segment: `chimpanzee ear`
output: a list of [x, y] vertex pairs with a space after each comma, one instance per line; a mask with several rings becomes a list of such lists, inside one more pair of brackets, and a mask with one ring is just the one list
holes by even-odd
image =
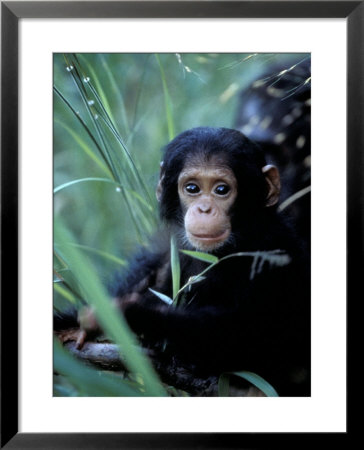
[[261, 169], [264, 175], [268, 186], [268, 193], [266, 199], [266, 205], [267, 207], [275, 205], [278, 202], [280, 193], [281, 186], [280, 182], [280, 178], [278, 170], [275, 166], [271, 165], [266, 165]]
[[156, 191], [156, 197], [158, 201], [160, 201], [162, 193], [162, 182], [164, 177], [163, 162], [163, 160], [160, 164], [160, 175], [159, 180]]

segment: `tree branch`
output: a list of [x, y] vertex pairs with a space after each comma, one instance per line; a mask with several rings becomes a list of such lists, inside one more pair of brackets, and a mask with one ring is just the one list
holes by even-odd
[[[218, 376], [211, 376], [204, 378], [198, 378], [189, 369], [184, 367], [173, 359], [167, 361], [163, 360], [159, 357], [151, 350], [144, 349], [151, 361], [162, 382], [177, 389], [182, 390], [193, 396], [218, 396]], [[75, 356], [86, 363], [96, 366], [104, 370], [128, 372], [123, 362], [116, 345], [108, 342], [86, 342], [81, 349], [77, 349], [75, 341], [69, 341], [64, 344], [67, 349]], [[252, 386], [241, 386], [241, 382], [235, 385], [231, 380], [230, 393], [231, 396], [259, 396], [263, 395], [259, 390]]]

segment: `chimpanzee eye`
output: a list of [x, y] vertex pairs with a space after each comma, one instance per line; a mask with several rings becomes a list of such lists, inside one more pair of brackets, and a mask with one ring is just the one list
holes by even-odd
[[196, 194], [200, 192], [200, 188], [195, 184], [193, 183], [189, 183], [185, 186], [185, 190], [190, 194]]
[[217, 186], [214, 191], [217, 195], [225, 195], [230, 191], [230, 187], [228, 185], [222, 184]]

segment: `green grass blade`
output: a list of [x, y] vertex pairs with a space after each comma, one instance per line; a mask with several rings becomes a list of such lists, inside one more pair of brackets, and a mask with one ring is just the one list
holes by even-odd
[[137, 237], [140, 243], [144, 242], [143, 241], [143, 235], [139, 222], [136, 217], [136, 212], [134, 208], [132, 208], [132, 204], [133, 204], [129, 199], [127, 193], [124, 188], [123, 190], [122, 188], [121, 193], [122, 195], [128, 212], [134, 224]]
[[[84, 83], [87, 85], [97, 98], [100, 104], [111, 118], [113, 119], [112, 110], [108, 101], [107, 96], [102, 86], [96, 73], [91, 64], [89, 64], [87, 60], [83, 54], [74, 55], [81, 69], [84, 64], [87, 69], [82, 74]], [[79, 62], [79, 60], [82, 60], [82, 66]], [[91, 84], [94, 83], [95, 87]]]
[[[93, 136], [94, 141], [98, 142], [98, 148], [103, 158], [107, 163], [112, 173], [112, 178], [120, 184], [124, 184], [124, 189], [122, 194], [131, 218], [137, 231], [138, 239], [141, 244], [143, 241], [143, 234], [138, 220], [140, 217], [148, 233], [154, 228], [156, 223], [156, 218], [153, 209], [149, 206], [153, 203], [149, 192], [133, 160], [129, 151], [114, 124], [112, 119], [102, 102], [102, 98], [98, 94], [91, 82], [85, 75], [84, 71], [80, 65], [76, 55], [64, 55], [67, 64], [72, 66], [72, 70], [69, 71], [81, 97], [96, 131], [97, 137]], [[137, 193], [138, 191], [144, 194], [138, 198], [145, 198], [147, 202], [139, 202], [136, 207], [130, 208], [130, 203], [125, 188], [133, 192]], [[92, 100], [91, 106], [90, 97], [86, 90], [91, 90], [92, 95], [96, 101]], [[117, 149], [113, 146], [117, 143]], [[120, 151], [121, 146], [122, 154]]]
[[[83, 54], [72, 54], [82, 74], [83, 81], [92, 93], [106, 116], [110, 118], [110, 123], [116, 123], [106, 94], [98, 77], [95, 71], [84, 56]], [[109, 80], [108, 86], [111, 87], [114, 95], [117, 99], [121, 109], [124, 126], [126, 133], [130, 133], [130, 132], [124, 99], [121, 93], [121, 90], [117, 83], [113, 74], [113, 70], [110, 69], [103, 55], [99, 53], [98, 57], [101, 61], [105, 73]], [[87, 70], [83, 70], [83, 65], [86, 66]], [[94, 87], [92, 82], [96, 85]]]
[[149, 287], [149, 291], [150, 291], [163, 301], [165, 303], [169, 306], [173, 304], [173, 300], [169, 297], [166, 295], [156, 291], [150, 288]]
[[121, 184], [122, 177], [120, 171], [117, 170], [116, 166], [108, 145], [104, 137], [100, 124], [99, 124], [97, 111], [93, 105], [94, 101], [90, 98], [84, 86], [83, 77], [80, 72], [81, 70], [78, 64], [77, 58], [73, 55], [71, 55], [72, 61], [69, 61], [69, 56], [64, 55], [65, 60], [68, 66], [73, 68], [69, 72], [82, 100], [89, 115], [90, 119], [93, 124], [99, 140], [102, 145], [99, 146], [104, 157], [108, 162], [110, 167], [111, 167], [114, 178]]
[[[128, 190], [129, 193], [133, 196], [143, 205], [149, 210], [147, 211], [154, 212], [154, 210], [151, 204], [146, 201], [141, 195], [136, 192], [132, 190]], [[154, 218], [154, 215], [153, 216]]]
[[56, 220], [54, 228], [55, 243], [62, 246], [62, 256], [73, 273], [79, 284], [82, 292], [83, 298], [94, 308], [96, 316], [102, 328], [118, 346], [125, 362], [130, 371], [140, 375], [142, 377], [147, 396], [165, 396], [165, 391], [155, 373], [149, 360], [143, 355], [141, 350], [137, 345], [135, 337], [131, 332], [124, 318], [109, 299], [97, 275], [87, 259], [72, 245], [68, 245], [74, 243], [69, 233]]
[[66, 289], [65, 289], [58, 283], [54, 283], [53, 286], [54, 286], [54, 290], [58, 292], [60, 295], [71, 303], [75, 305], [77, 304], [77, 301], [75, 296], [70, 292]]
[[173, 139], [175, 135], [175, 130], [172, 109], [172, 103], [168, 88], [164, 69], [158, 54], [155, 54], [158, 64], [160, 70], [163, 88], [165, 107], [166, 117], [168, 129], [169, 140]]
[[120, 187], [120, 185], [116, 182], [114, 180], [102, 178], [94, 177], [86, 177], [88, 178], [84, 178], [70, 181], [58, 186], [59, 187], [54, 188], [53, 193], [55, 194], [64, 189], [73, 185], [80, 183], [93, 181], [109, 183], [115, 185], [116, 187]]
[[91, 247], [79, 244], [69, 244], [72, 245], [76, 248], [98, 255], [106, 259], [114, 262], [122, 266], [126, 266], [128, 263], [124, 260], [114, 255], [104, 251]]
[[[145, 195], [150, 199], [149, 193], [132, 157], [130, 152], [116, 127], [115, 127], [113, 118], [110, 112], [110, 108], [106, 109], [98, 93], [89, 80], [86, 84], [93, 94], [103, 112], [99, 111], [100, 117], [105, 123], [105, 124], [110, 130], [123, 150], [124, 153], [131, 172], [137, 180]], [[79, 88], [80, 93], [84, 100], [87, 108], [92, 112], [87, 100], [88, 98], [83, 82], [84, 76], [80, 77], [79, 73], [84, 74], [84, 72], [80, 64], [76, 55], [73, 55], [76, 76], [78, 73], [78, 80], [75, 81]], [[102, 99], [106, 99], [106, 96], [103, 92]], [[118, 90], [115, 82], [114, 88]], [[91, 115], [91, 116], [94, 121], [94, 115]], [[98, 123], [94, 125], [98, 127]], [[74, 73], [71, 74], [75, 77]], [[126, 128], [129, 128], [128, 124]], [[121, 176], [119, 176], [120, 180]]]
[[208, 253], [194, 251], [186, 250], [181, 250], [181, 252], [187, 255], [205, 262], [210, 263], [216, 263], [220, 260], [216, 256]]
[[234, 375], [236, 375], [244, 379], [245, 379], [262, 391], [263, 393], [269, 397], [278, 397], [278, 394], [271, 384], [269, 383], [264, 379], [258, 375], [254, 373], [246, 371], [240, 371], [238, 372], [234, 372]]
[[[149, 212], [153, 211], [152, 207], [137, 193], [134, 191], [129, 191], [122, 187], [119, 183], [115, 181], [110, 179], [106, 179], [95, 177], [89, 177], [71, 181], [63, 184], [55, 188], [53, 192], [55, 194], [64, 189], [79, 183], [86, 182], [94, 181], [107, 183], [115, 185], [122, 193], [125, 202], [128, 208], [130, 216], [133, 221], [138, 234], [139, 240], [141, 242], [143, 241], [142, 234], [140, 230], [139, 221], [136, 216], [136, 209], [130, 207], [130, 201], [127, 195], [128, 192], [143, 205]], [[150, 233], [152, 229], [149, 222], [145, 222], [144, 226]]]
[[80, 136], [64, 123], [57, 120], [55, 120], [55, 122], [65, 129], [73, 138], [82, 149], [102, 170], [104, 172], [109, 176], [111, 176], [110, 170], [108, 168], [102, 161], [97, 154], [95, 154], [94, 150], [93, 152], [84, 140], [80, 138]]
[[103, 115], [100, 115], [101, 119], [104, 120], [105, 124], [110, 130], [121, 147], [127, 157], [126, 159], [130, 172], [134, 177], [139, 185], [144, 194], [149, 200], [151, 203], [151, 198], [148, 189], [147, 189], [143, 179], [140, 174], [139, 170], [138, 170], [134, 161], [126, 145], [120, 135], [111, 121], [106, 119]]
[[116, 96], [118, 97], [121, 110], [122, 118], [124, 125], [126, 133], [129, 134], [130, 132], [130, 128], [125, 104], [123, 95], [119, 86], [115, 79], [113, 70], [108, 69], [108, 66], [105, 59], [103, 55], [101, 55], [102, 64], [105, 69], [105, 70], [110, 82], [110, 86], [111, 86]]
[[229, 396], [229, 392], [230, 376], [234, 375], [246, 380], [262, 391], [267, 397], [278, 397], [278, 394], [271, 384], [264, 379], [260, 376], [252, 372], [246, 371], [241, 371], [237, 372], [225, 373], [220, 376], [218, 383], [218, 388], [219, 396]]
[[181, 275], [180, 264], [177, 245], [176, 239], [174, 235], [172, 235], [171, 238], [170, 242], [171, 252], [171, 263], [172, 279], [173, 295], [173, 299], [176, 299], [177, 296], [180, 288], [180, 277]]
[[258, 259], [262, 262], [267, 261], [272, 265], [279, 265], [281, 266], [289, 264], [290, 258], [286, 253], [278, 249], [277, 250], [267, 251], [245, 252], [239, 252], [225, 256], [220, 259], [212, 255], [201, 252], [182, 250], [182, 252], [202, 260], [211, 264], [194, 277], [190, 277], [187, 283], [179, 289], [177, 296], [183, 292], [187, 288], [191, 285], [194, 279], [198, 279], [202, 277], [210, 270], [218, 264], [225, 260], [235, 257], [253, 257], [253, 261], [251, 273], [251, 279], [263, 268], [262, 264], [260, 264], [258, 270], [256, 267]]
[[54, 91], [59, 97], [67, 106], [83, 127], [103, 158], [111, 174], [115, 180], [117, 179], [114, 171], [111, 164], [104, 151], [95, 138], [93, 134], [90, 129], [71, 104], [63, 95], [56, 86], [53, 87]]

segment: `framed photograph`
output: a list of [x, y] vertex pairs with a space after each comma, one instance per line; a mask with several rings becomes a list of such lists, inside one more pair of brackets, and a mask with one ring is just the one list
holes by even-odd
[[363, 268], [362, 252], [363, 36], [363, 2], [117, 1], [113, 2], [2, 2], [2, 54], [2, 154], [1, 446], [7, 448], [232, 448], [267, 445], [268, 439], [291, 445], [334, 437], [344, 445], [348, 438], [347, 307]]

